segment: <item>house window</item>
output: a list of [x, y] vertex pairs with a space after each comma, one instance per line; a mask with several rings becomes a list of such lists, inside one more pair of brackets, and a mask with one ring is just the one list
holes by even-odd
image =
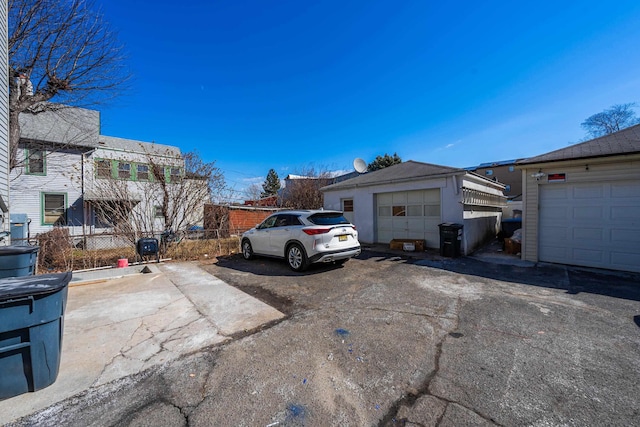
[[169, 175], [169, 179], [168, 181], [172, 183], [178, 182], [181, 178], [181, 169], [177, 167], [172, 167], [168, 168]]
[[26, 172], [27, 174], [38, 175], [45, 175], [45, 152], [42, 150], [27, 150], [26, 155], [27, 153]]
[[112, 177], [111, 172], [111, 161], [106, 159], [98, 159], [95, 163], [96, 173], [96, 177], [99, 178], [105, 178], [107, 179]]
[[119, 162], [118, 165], [118, 178], [123, 179], [131, 179], [131, 164], [129, 163], [123, 162]]
[[159, 218], [164, 218], [162, 211], [162, 206], [157, 205], [155, 206], [154, 207], [154, 217]]
[[513, 172], [515, 171], [515, 167], [512, 165], [513, 166], [509, 166], [508, 169], [509, 172]]
[[346, 212], [353, 212], [353, 200], [351, 199], [347, 199], [349, 200], [343, 200], [343, 211]]
[[149, 179], [149, 166], [145, 164], [138, 164], [136, 168], [137, 176], [138, 181], [148, 181]]
[[66, 200], [66, 194], [62, 193], [42, 193], [42, 202], [43, 210], [42, 214], [43, 222], [42, 220], [43, 225], [54, 225], [64, 223], [64, 219]]
[[401, 206], [393, 206], [392, 208], [393, 216], [406, 216], [406, 207], [403, 205], [399, 205]]
[[488, 176], [492, 176], [493, 174], [493, 170], [489, 169], [485, 171], [485, 175]]

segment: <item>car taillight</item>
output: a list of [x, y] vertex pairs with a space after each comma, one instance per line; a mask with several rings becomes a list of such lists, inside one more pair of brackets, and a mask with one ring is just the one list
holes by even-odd
[[302, 230], [307, 234], [310, 235], [326, 234], [325, 233], [329, 232], [330, 229], [326, 228], [306, 228]]

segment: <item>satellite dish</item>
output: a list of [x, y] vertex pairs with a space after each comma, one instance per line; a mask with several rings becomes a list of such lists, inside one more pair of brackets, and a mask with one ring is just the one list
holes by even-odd
[[353, 166], [355, 170], [359, 173], [363, 173], [367, 171], [367, 165], [365, 161], [363, 159], [359, 158], [355, 158], [353, 162]]

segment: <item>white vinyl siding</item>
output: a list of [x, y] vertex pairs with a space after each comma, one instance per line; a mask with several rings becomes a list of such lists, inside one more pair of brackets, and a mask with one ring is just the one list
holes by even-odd
[[[0, 6], [0, 98], [3, 102], [0, 102], [0, 195], [4, 205], [10, 206], [9, 193], [9, 153], [8, 144], [9, 134], [8, 101], [9, 93], [8, 89], [9, 85], [8, 78], [8, 35], [7, 12], [8, 3], [5, 0]], [[9, 215], [2, 213], [3, 225], [2, 230], [9, 230]]]

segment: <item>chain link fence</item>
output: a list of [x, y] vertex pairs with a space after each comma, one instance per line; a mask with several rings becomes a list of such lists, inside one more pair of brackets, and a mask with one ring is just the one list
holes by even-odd
[[[29, 239], [12, 239], [12, 245], [39, 245], [37, 274], [61, 271], [73, 271], [116, 266], [119, 259], [127, 259], [130, 265], [137, 262], [155, 262], [157, 258], [180, 260], [197, 260], [238, 253], [240, 249], [239, 237], [240, 231], [233, 233], [216, 229], [212, 230], [201, 229], [170, 232], [125, 234], [121, 233], [103, 233], [84, 235], [72, 235], [67, 228], [61, 227], [48, 232], [39, 234]], [[157, 239], [158, 257], [154, 254], [142, 256], [137, 252], [137, 242], [141, 239]]]

